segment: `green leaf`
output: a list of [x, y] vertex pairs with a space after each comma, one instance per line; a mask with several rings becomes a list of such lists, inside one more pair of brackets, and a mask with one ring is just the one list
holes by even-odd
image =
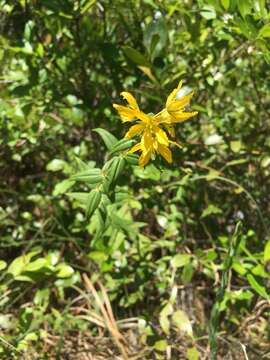
[[105, 144], [108, 150], [111, 150], [113, 147], [118, 141], [118, 139], [116, 137], [106, 130], [101, 128], [95, 128], [97, 129], [93, 129], [93, 131], [97, 132], [101, 137]]
[[141, 179], [147, 179], [155, 181], [159, 181], [161, 177], [161, 171], [153, 164], [149, 164], [143, 169], [140, 167], [135, 168], [134, 170], [134, 174]]
[[53, 159], [52, 161], [47, 164], [46, 168], [48, 171], [52, 171], [55, 172], [63, 170], [66, 166], [67, 164], [64, 160], [58, 159]]
[[138, 51], [131, 47], [127, 46], [122, 48], [125, 55], [132, 61], [136, 64], [138, 65], [147, 66], [151, 66], [151, 65], [147, 59], [146, 59], [144, 55], [143, 55]]
[[233, 270], [237, 272], [238, 273], [243, 276], [247, 273], [247, 269], [240, 263], [238, 262], [234, 262], [232, 266]]
[[99, 264], [101, 264], [107, 260], [108, 258], [108, 254], [105, 253], [101, 251], [93, 251], [88, 254], [89, 259], [90, 259], [94, 261]]
[[138, 165], [139, 158], [138, 155], [134, 154], [129, 154], [125, 156], [125, 158], [128, 164], [132, 165], [136, 165], [134, 166]]
[[187, 351], [187, 355], [186, 353], [187, 359], [188, 360], [199, 360], [199, 357], [200, 355], [198, 351], [195, 347], [191, 347], [193, 348], [189, 348]]
[[252, 274], [256, 276], [262, 277], [263, 278], [267, 278], [268, 276], [269, 275], [265, 272], [264, 267], [262, 264], [257, 264], [256, 266], [251, 269]]
[[270, 38], [270, 23], [266, 24], [260, 29], [258, 36], [260, 38]]
[[229, 9], [230, 5], [230, 0], [221, 0], [221, 3], [224, 9], [227, 10]]
[[269, 239], [265, 246], [264, 251], [264, 262], [268, 262], [270, 259], [270, 241]]
[[193, 336], [192, 326], [190, 321], [187, 315], [184, 311], [180, 310], [178, 310], [172, 314], [172, 320], [179, 330], [185, 333], [191, 337]]
[[231, 141], [230, 144], [231, 150], [236, 153], [237, 153], [241, 150], [242, 146], [242, 142], [239, 140], [233, 140], [235, 141]]
[[195, 270], [192, 263], [188, 263], [188, 264], [184, 266], [183, 271], [181, 277], [181, 281], [182, 279], [183, 284], [189, 284], [191, 281]]
[[7, 264], [4, 260], [0, 260], [0, 271], [4, 270], [7, 266]]
[[88, 195], [90, 194], [83, 192], [71, 192], [73, 193], [69, 193], [65, 194], [67, 195], [71, 198], [78, 201], [79, 202], [84, 206], [86, 206], [88, 199]]
[[53, 191], [53, 196], [57, 196], [66, 193], [66, 191], [70, 189], [75, 183], [75, 181], [71, 181], [70, 179], [66, 179], [58, 183], [55, 187]]
[[207, 216], [215, 214], [221, 214], [224, 212], [221, 209], [212, 204], [209, 204], [207, 208], [205, 209], [204, 210], [201, 216], [201, 218], [207, 217]]
[[267, 156], [263, 157], [263, 158], [261, 162], [261, 166], [264, 168], [267, 168], [270, 164], [270, 156]]
[[265, 4], [266, 6], [265, 1], [266, 0], [254, 0], [254, 6], [256, 11], [263, 19], [266, 18], [267, 18], [267, 10]]
[[183, 267], [189, 263], [191, 259], [191, 255], [187, 254], [177, 254], [172, 258], [171, 263], [172, 267], [177, 268]]
[[157, 57], [166, 46], [168, 38], [167, 29], [166, 23], [162, 17], [160, 19], [153, 21], [147, 25], [147, 26], [144, 32], [144, 35], [143, 39], [144, 45], [148, 51], [152, 61]]
[[100, 203], [102, 194], [101, 193], [99, 190], [95, 189], [93, 189], [89, 194], [88, 196], [86, 208], [86, 217], [89, 218], [90, 218], [98, 207]]
[[112, 154], [126, 150], [132, 146], [135, 142], [134, 140], [130, 139], [121, 139], [121, 140], [116, 143], [115, 143], [110, 152]]
[[242, 17], [245, 18], [245, 16], [251, 13], [252, 9], [252, 3], [251, 5], [250, 0], [237, 0], [238, 9]]
[[29, 264], [29, 263], [33, 257], [39, 253], [40, 253], [41, 250], [34, 250], [34, 251], [16, 258], [12, 262], [9, 266], [7, 270], [7, 272], [14, 276], [15, 277], [21, 274], [24, 270], [27, 264]]
[[116, 156], [118, 157], [114, 157], [112, 162], [111, 162], [108, 170], [107, 179], [109, 183], [110, 184], [114, 184], [116, 180], [122, 172], [124, 168], [125, 162], [125, 161], [124, 157], [120, 156]]
[[89, 0], [84, 2], [82, 7], [80, 11], [81, 16], [82, 15], [89, 11], [97, 1], [98, 0]]
[[103, 177], [101, 171], [101, 169], [97, 168], [90, 168], [90, 169], [79, 172], [71, 176], [70, 180], [73, 181], [85, 182], [86, 183], [91, 185], [92, 184], [97, 184], [102, 182], [103, 181]]
[[159, 319], [160, 325], [165, 334], [167, 334], [168, 335], [170, 331], [170, 324], [169, 317], [173, 312], [173, 308], [172, 304], [168, 303], [161, 311], [159, 317]]
[[200, 12], [201, 16], [208, 20], [215, 19], [216, 17], [216, 12], [215, 8], [211, 5], [205, 5]]
[[266, 289], [265, 287], [259, 284], [252, 274], [248, 274], [247, 277], [247, 279], [253, 290], [255, 290], [258, 294], [264, 298], [269, 299], [269, 295], [267, 294]]
[[39, 258], [34, 261], [27, 264], [25, 266], [23, 270], [23, 272], [37, 272], [41, 270], [43, 268], [49, 265], [48, 262], [48, 260], [44, 258]]
[[57, 277], [60, 278], [66, 278], [71, 277], [74, 273], [74, 269], [70, 266], [64, 263], [61, 263], [56, 266], [55, 270], [57, 273]]
[[158, 340], [160, 341], [156, 341], [154, 345], [154, 349], [158, 351], [165, 352], [168, 346], [168, 344], [166, 340]]

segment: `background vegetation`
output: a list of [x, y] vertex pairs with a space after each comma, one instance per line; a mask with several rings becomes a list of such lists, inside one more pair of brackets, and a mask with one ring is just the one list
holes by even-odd
[[[269, 211], [270, 159], [269, 119], [270, 115], [270, 3], [265, 0], [129, 0], [0, 0], [0, 75], [0, 219], [0, 270], [0, 357], [4, 359], [197, 359], [270, 359], [269, 297], [270, 223]], [[136, 157], [123, 159], [120, 151], [110, 151], [126, 130], [112, 106], [113, 102], [120, 103], [119, 93], [124, 90], [132, 91], [146, 112], [157, 112], [180, 79], [184, 79], [184, 85], [195, 90], [192, 106], [200, 114], [177, 129], [177, 139], [185, 145], [183, 150], [174, 149], [174, 162], [171, 166], [161, 162], [152, 163], [143, 170], [136, 165]], [[93, 187], [93, 180], [78, 179], [78, 172], [104, 167], [109, 167], [107, 188], [96, 204], [89, 202], [88, 193]]]

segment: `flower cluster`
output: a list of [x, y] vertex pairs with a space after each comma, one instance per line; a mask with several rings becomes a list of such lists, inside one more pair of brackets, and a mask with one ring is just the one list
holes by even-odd
[[123, 122], [136, 122], [128, 131], [125, 136], [127, 138], [132, 138], [136, 136], [141, 136], [140, 142], [133, 146], [129, 151], [130, 154], [139, 151], [141, 152], [139, 160], [140, 166], [144, 167], [155, 154], [160, 154], [167, 162], [172, 163], [172, 154], [168, 144], [173, 144], [181, 147], [178, 143], [169, 139], [168, 134], [174, 139], [175, 133], [174, 128], [175, 124], [182, 122], [196, 115], [198, 112], [186, 112], [185, 107], [189, 104], [194, 92], [192, 92], [179, 98], [178, 95], [182, 85], [181, 81], [176, 89], [172, 91], [168, 97], [166, 103], [165, 108], [156, 114], [146, 114], [142, 111], [140, 109], [134, 97], [128, 92], [122, 92], [121, 94], [128, 104], [127, 106], [113, 104], [113, 106], [118, 112]]

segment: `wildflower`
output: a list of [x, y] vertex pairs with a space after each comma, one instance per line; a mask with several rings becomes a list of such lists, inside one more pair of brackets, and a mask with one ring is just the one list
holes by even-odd
[[136, 121], [136, 124], [129, 129], [125, 136], [127, 138], [132, 138], [136, 136], [140, 136], [141, 140], [129, 150], [130, 154], [141, 150], [139, 161], [140, 166], [144, 167], [155, 154], [161, 155], [168, 163], [172, 163], [172, 154], [168, 144], [173, 144], [181, 147], [179, 144], [169, 139], [167, 133], [173, 138], [175, 134], [174, 129], [175, 124], [186, 120], [196, 115], [198, 112], [184, 112], [185, 105], [188, 105], [193, 95], [193, 93], [187, 95], [177, 100], [177, 93], [179, 92], [181, 85], [181, 81], [177, 88], [173, 90], [167, 99], [165, 108], [157, 114], [146, 114], [142, 111], [140, 109], [135, 98], [128, 92], [122, 92], [121, 94], [127, 102], [128, 106], [113, 104], [113, 106], [118, 112], [123, 122], [131, 122]]
[[182, 86], [182, 81], [180, 81], [177, 87], [170, 94], [167, 99], [165, 108], [162, 111], [155, 115], [156, 120], [160, 123], [171, 126], [177, 123], [185, 121], [198, 114], [198, 112], [184, 112], [185, 107], [189, 104], [194, 92], [190, 92], [190, 93], [180, 98], [177, 96]]

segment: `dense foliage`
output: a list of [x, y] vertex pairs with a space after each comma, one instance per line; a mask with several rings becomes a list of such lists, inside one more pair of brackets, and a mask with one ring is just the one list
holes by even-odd
[[[143, 359], [270, 359], [270, 298], [269, 281], [270, 242], [269, 231], [270, 142], [269, 133], [270, 103], [270, 2], [265, 0], [129, 0], [0, 0], [0, 155], [0, 235], [0, 357], [4, 359], [93, 359]], [[121, 91], [131, 91], [145, 113], [157, 113], [181, 78], [186, 92], [195, 91], [190, 108], [200, 114], [176, 127], [176, 138], [183, 146], [182, 150], [172, 147], [174, 161], [171, 165], [160, 159], [150, 162], [145, 168], [139, 167], [136, 155], [127, 155], [126, 150], [132, 143], [122, 139], [128, 128], [113, 108], [113, 103], [122, 104]]]

